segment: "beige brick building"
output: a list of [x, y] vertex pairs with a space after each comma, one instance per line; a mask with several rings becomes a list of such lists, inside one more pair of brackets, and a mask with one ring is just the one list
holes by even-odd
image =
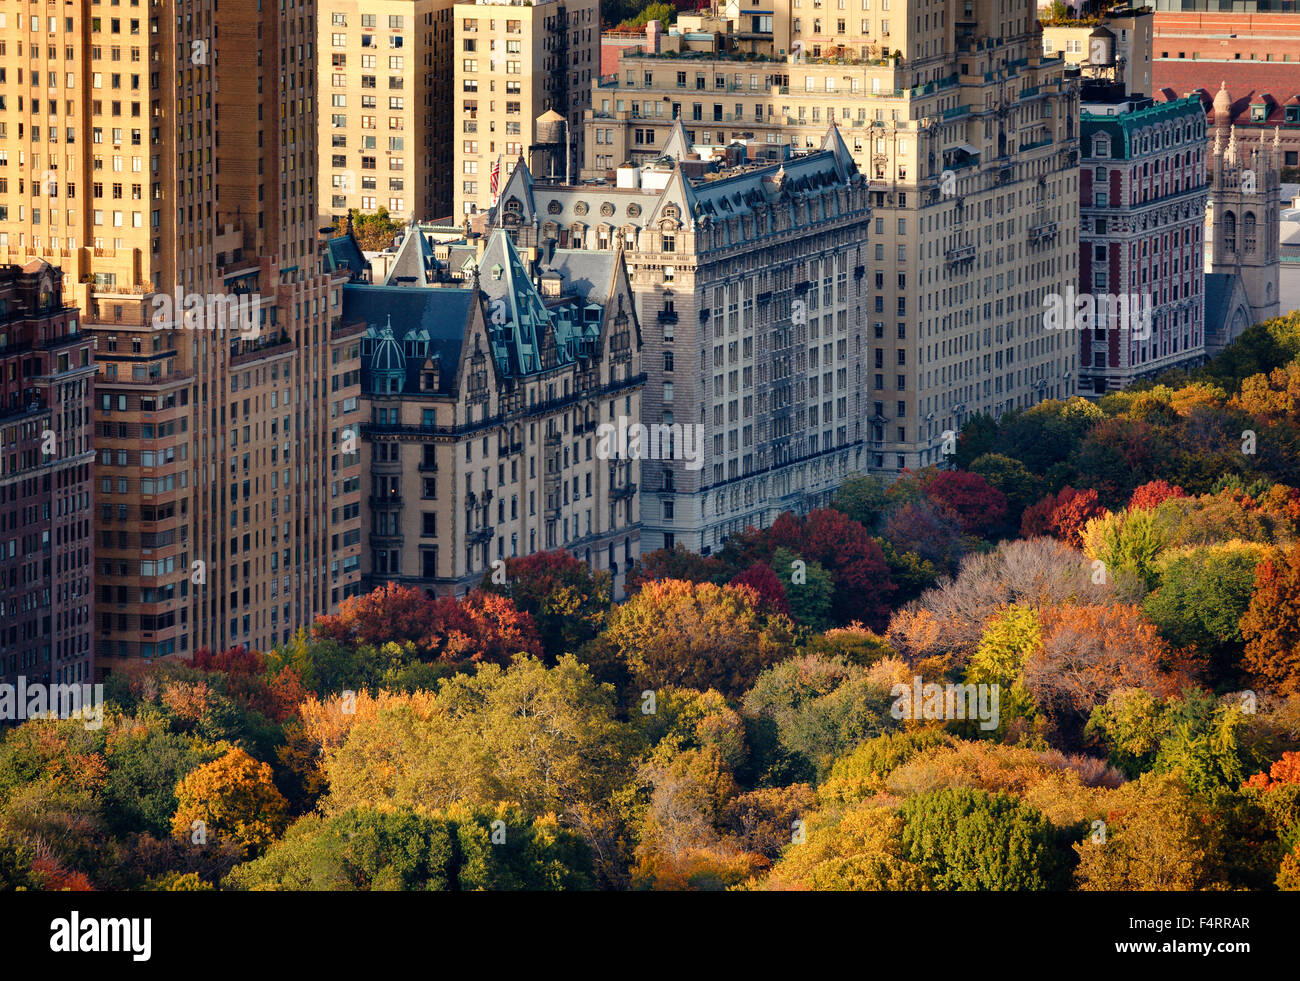
[[695, 146], [786, 144], [803, 149], [820, 145], [827, 123], [834, 120], [851, 155], [871, 185], [872, 237], [865, 261], [868, 342], [866, 383], [872, 467], [888, 474], [941, 461], [944, 431], [958, 431], [966, 419], [1074, 394], [1077, 346], [1060, 333], [1043, 330], [1044, 300], [1076, 279], [1078, 256], [1078, 93], [1060, 55], [1044, 57], [1034, 5], [1024, 0], [781, 0], [771, 18], [736, 7], [718, 24], [682, 16], [655, 50], [624, 50], [617, 73], [597, 80], [586, 125], [587, 178], [612, 180], [619, 164], [651, 161], [662, 152], [677, 117]]
[[519, 158], [526, 158], [537, 137], [536, 120], [550, 109], [564, 118], [571, 136], [574, 174], [583, 165], [581, 131], [585, 111], [591, 106], [591, 85], [599, 75], [600, 16], [598, 0], [457, 0], [454, 7], [455, 48], [452, 90], [454, 129], [454, 216], [486, 210], [493, 204], [492, 173], [498, 169], [498, 190]]
[[452, 0], [324, 0], [317, 23], [317, 76], [320, 80], [319, 141], [320, 209], [322, 216], [337, 218], [354, 209], [370, 214], [384, 207], [397, 221], [430, 220], [447, 216], [451, 211], [452, 121], [446, 94], [451, 84], [452, 36]]
[[143, 4], [80, 3], [0, 12], [0, 95], [0, 258], [14, 263], [40, 257], [64, 269], [66, 298], [74, 300], [96, 344], [95, 654], [100, 669], [143, 657], [190, 656], [200, 647], [269, 646], [336, 603], [359, 583], [359, 454], [340, 453], [343, 431], [357, 421], [359, 338], [348, 338], [336, 322], [341, 296], [317, 257], [315, 4], [273, 5], [260, 12], [202, 2], [175, 9]]

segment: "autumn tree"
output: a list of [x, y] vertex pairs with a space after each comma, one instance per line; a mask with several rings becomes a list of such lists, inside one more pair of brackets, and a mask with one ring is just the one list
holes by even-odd
[[964, 534], [988, 537], [998, 529], [1008, 514], [1007, 498], [1002, 492], [994, 488], [978, 473], [955, 470], [941, 470], [931, 475], [923, 484], [928, 499], [944, 506], [958, 516]]
[[824, 630], [831, 626], [831, 607], [835, 591], [834, 579], [819, 562], [806, 560], [787, 548], [777, 548], [773, 553], [771, 566], [780, 580], [789, 615], [797, 623], [815, 630]]
[[781, 579], [771, 566], [764, 562], [757, 562], [731, 580], [730, 585], [747, 587], [753, 590], [758, 598], [759, 607], [764, 613], [791, 616], [791, 609], [787, 596], [787, 590]]
[[179, 781], [176, 788], [177, 808], [171, 824], [172, 834], [182, 837], [191, 837], [197, 833], [227, 838], [253, 853], [260, 851], [281, 834], [287, 822], [287, 803], [273, 784], [271, 769], [267, 764], [256, 761], [241, 749], [232, 748], [219, 758], [196, 768]]
[[1240, 630], [1246, 642], [1244, 660], [1245, 667], [1267, 684], [1276, 685], [1283, 693], [1300, 692], [1300, 543], [1275, 558], [1267, 559], [1257, 568], [1255, 586], [1250, 603], [1240, 621]]
[[[501, 577], [492, 569], [485, 575], [480, 588], [488, 593], [497, 593], [509, 599], [518, 610], [530, 616], [536, 625], [543, 650], [551, 661], [562, 654], [575, 652], [598, 633], [603, 626], [611, 601], [611, 580], [608, 572], [592, 568], [565, 550], [556, 550], [507, 559]], [[494, 582], [503, 577], [504, 583]]]
[[1162, 634], [1175, 646], [1196, 648], [1212, 662], [1216, 679], [1230, 680], [1235, 676], [1244, 640], [1240, 627], [1241, 618], [1249, 606], [1254, 591], [1257, 567], [1271, 552], [1266, 546], [1240, 542], [1229, 542], [1224, 544], [1167, 550], [1157, 562], [1158, 587], [1142, 601], [1144, 612], [1160, 629]]
[[1017, 459], [999, 453], [986, 453], [973, 459], [968, 468], [970, 472], [981, 476], [990, 486], [1003, 494], [1006, 500], [1008, 512], [1007, 517], [1014, 527], [1019, 528], [1022, 513], [1028, 506], [1042, 497], [1043, 492], [1042, 479], [1037, 475], [1032, 473]]
[[1025, 684], [1039, 710], [1069, 738], [1097, 706], [1118, 688], [1139, 687], [1161, 696], [1175, 695], [1191, 682], [1188, 667], [1177, 652], [1159, 634], [1155, 626], [1144, 619], [1138, 607], [1130, 604], [1081, 604], [1043, 613], [1044, 630], [1042, 647], [1024, 663]]
[[862, 525], [833, 509], [816, 509], [803, 518], [784, 511], [766, 532], [773, 547], [786, 547], [807, 560], [819, 562], [831, 575], [836, 586], [830, 616], [838, 625], [858, 620], [875, 629], [882, 629], [887, 620], [893, 588], [887, 564], [879, 547]]
[[1091, 836], [1073, 846], [1080, 859], [1075, 875], [1078, 889], [1088, 891], [1196, 891], [1225, 887], [1227, 882], [1218, 857], [1224, 852], [1220, 823], [1207, 803], [1193, 795], [1177, 776], [1147, 774], [1115, 790], [1106, 799], [1104, 812], [1099, 816], [1104, 822], [1104, 837]]
[[1066, 485], [1058, 494], [1049, 495], [1025, 510], [1022, 519], [1021, 532], [1024, 538], [1049, 535], [1076, 548], [1082, 546], [1081, 531], [1088, 520], [1102, 514], [1104, 510], [1099, 503], [1097, 493], [1094, 489], [1078, 490]]
[[889, 506], [886, 489], [880, 478], [872, 474], [853, 474], [845, 478], [835, 493], [831, 506], [871, 531], [875, 530]]
[[674, 580], [663, 580], [646, 583], [639, 592], [612, 614], [605, 638], [629, 666], [633, 684], [648, 691], [665, 686], [712, 688], [735, 695], [747, 688], [762, 669], [793, 654], [793, 623], [783, 615], [765, 616], [759, 611], [757, 594], [746, 587], [718, 586]]
[[920, 501], [903, 503], [891, 511], [881, 526], [881, 537], [899, 554], [916, 556], [920, 561], [930, 563], [941, 572], [948, 573], [955, 569], [963, 554], [962, 525], [957, 515], [945, 505], [926, 499]]
[[1138, 486], [1131, 495], [1128, 504], [1129, 510], [1152, 510], [1168, 499], [1187, 496], [1181, 487], [1172, 485], [1161, 479], [1157, 479]]

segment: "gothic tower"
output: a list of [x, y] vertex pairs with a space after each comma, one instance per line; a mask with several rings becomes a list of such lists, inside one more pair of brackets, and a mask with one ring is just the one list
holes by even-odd
[[[1210, 166], [1209, 231], [1212, 253], [1207, 272], [1231, 275], [1241, 283], [1253, 324], [1279, 315], [1280, 136], [1276, 129], [1270, 146], [1262, 129], [1258, 143], [1238, 140], [1236, 129], [1231, 123], [1231, 97], [1223, 83], [1214, 100], [1215, 136]], [[1207, 325], [1207, 331], [1225, 325]]]

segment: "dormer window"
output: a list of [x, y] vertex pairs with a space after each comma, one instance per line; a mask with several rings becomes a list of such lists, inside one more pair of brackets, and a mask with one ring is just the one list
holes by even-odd
[[1110, 141], [1108, 137], [1101, 135], [1094, 137], [1093, 146], [1093, 156], [1096, 158], [1105, 158], [1110, 156]]

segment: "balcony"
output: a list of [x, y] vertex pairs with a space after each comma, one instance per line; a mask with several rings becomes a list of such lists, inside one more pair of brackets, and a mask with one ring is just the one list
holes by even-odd
[[370, 495], [369, 502], [371, 508], [396, 507], [402, 507], [402, 496], [395, 494], [389, 495]]
[[471, 545], [481, 545], [491, 541], [495, 535], [493, 527], [483, 527], [468, 533], [467, 538], [467, 542]]
[[660, 310], [657, 315], [658, 324], [676, 324], [678, 321], [678, 314], [673, 310]]
[[945, 251], [945, 262], [949, 267], [966, 262], [973, 262], [976, 257], [976, 247], [973, 245], [964, 245]]
[[1058, 223], [1054, 221], [1048, 221], [1034, 225], [1029, 228], [1029, 240], [1031, 244], [1042, 242], [1046, 242], [1054, 240], [1058, 234]]
[[621, 500], [632, 497], [636, 494], [638, 487], [637, 482], [629, 482], [621, 486], [611, 489], [610, 495], [613, 500]]

